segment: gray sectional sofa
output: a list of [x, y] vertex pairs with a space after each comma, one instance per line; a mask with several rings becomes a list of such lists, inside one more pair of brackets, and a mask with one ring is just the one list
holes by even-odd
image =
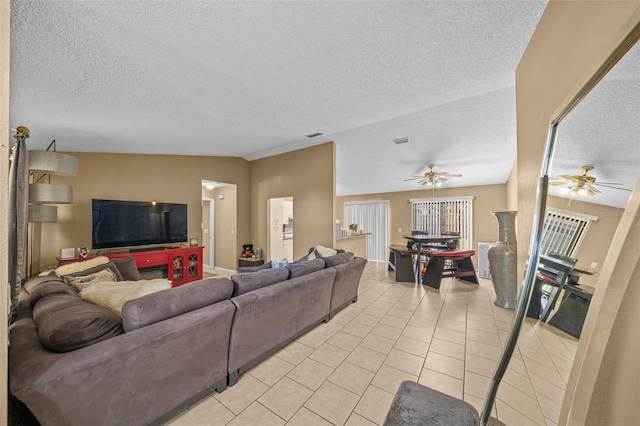
[[221, 392], [229, 385], [235, 384], [239, 375], [322, 321], [329, 321], [333, 314], [357, 299], [358, 286], [366, 261], [349, 253], [335, 256], [297, 262], [284, 267], [237, 274], [230, 278], [210, 278], [127, 301], [122, 308], [122, 318], [101, 307], [85, 301], [57, 276], [38, 277], [25, 285], [20, 297], [19, 316], [10, 328], [9, 381], [11, 394], [27, 406], [42, 425], [134, 425], [155, 424], [166, 420], [182, 409], [215, 390]]

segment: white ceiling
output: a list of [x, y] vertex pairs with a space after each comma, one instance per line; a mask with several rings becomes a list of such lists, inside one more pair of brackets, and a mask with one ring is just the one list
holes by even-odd
[[[506, 183], [516, 153], [514, 72], [545, 6], [546, 1], [377, 1], [327, 2], [116, 1], [12, 1], [11, 126], [26, 125], [31, 129], [30, 149], [43, 149], [55, 138], [58, 150], [73, 151], [233, 156], [255, 159], [332, 140], [337, 144], [337, 194], [342, 195], [418, 189], [416, 181], [404, 182], [405, 178], [424, 173], [431, 162], [436, 170], [463, 174], [463, 178], [449, 179], [448, 186]], [[393, 138], [410, 137], [411, 144], [394, 145]], [[325, 136], [309, 139], [304, 135], [321, 131]]]

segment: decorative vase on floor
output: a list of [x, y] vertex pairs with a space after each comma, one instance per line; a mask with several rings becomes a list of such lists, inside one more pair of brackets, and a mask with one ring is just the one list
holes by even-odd
[[492, 212], [498, 222], [498, 241], [489, 247], [488, 254], [489, 268], [493, 283], [496, 295], [495, 305], [509, 309], [514, 309], [517, 305], [517, 245], [515, 229], [515, 223], [516, 211], [503, 211], [501, 212]]

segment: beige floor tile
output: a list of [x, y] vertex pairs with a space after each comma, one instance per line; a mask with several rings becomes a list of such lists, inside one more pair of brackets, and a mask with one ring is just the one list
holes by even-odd
[[510, 384], [503, 381], [499, 386], [497, 398], [498, 398], [510, 407], [516, 410], [534, 422], [543, 425], [547, 424], [537, 399], [528, 397], [527, 395], [510, 385]]
[[273, 386], [258, 399], [258, 402], [279, 416], [286, 420], [290, 420], [293, 416], [313, 393], [313, 391], [290, 379], [285, 377]]
[[498, 347], [468, 340], [466, 344], [466, 349], [467, 353], [483, 357], [494, 360], [499, 360], [502, 352], [502, 348]]
[[286, 346], [274, 355], [279, 358], [284, 360], [294, 365], [297, 365], [301, 362], [310, 354], [315, 350], [311, 347], [297, 342], [292, 342]]
[[496, 322], [496, 326], [498, 330], [504, 331], [508, 331], [507, 332], [511, 330], [512, 323], [510, 322], [497, 320]]
[[432, 370], [424, 368], [419, 378], [418, 383], [438, 391], [459, 399], [463, 399], [463, 380], [457, 379], [451, 376]]
[[375, 374], [361, 367], [345, 361], [337, 368], [327, 380], [335, 384], [360, 396], [362, 396], [364, 392], [369, 385]]
[[227, 388], [224, 392], [214, 394], [215, 398], [235, 414], [239, 414], [265, 392], [267, 391], [269, 387], [249, 374], [241, 375], [237, 384]]
[[332, 426], [332, 424], [326, 420], [309, 410], [302, 406], [298, 411], [286, 424], [288, 426]]
[[354, 412], [377, 424], [381, 426], [385, 419], [394, 397], [394, 394], [385, 391], [373, 386], [369, 386], [355, 408]]
[[468, 371], [465, 372], [464, 387], [464, 392], [475, 396], [481, 398], [485, 398], [491, 382], [490, 378]]
[[350, 352], [354, 350], [362, 340], [361, 338], [345, 333], [340, 331], [330, 338], [327, 342], [329, 344], [340, 348]]
[[398, 369], [414, 375], [419, 375], [424, 363], [424, 358], [420, 356], [415, 355], [396, 349], [392, 349], [385, 360], [384, 364]]
[[374, 327], [370, 325], [366, 325], [358, 323], [352, 321], [345, 325], [341, 330], [341, 332], [349, 334], [360, 338], [364, 338]]
[[335, 369], [346, 359], [350, 352], [332, 345], [327, 344], [323, 344], [310, 355], [309, 354], [309, 358]]
[[562, 401], [558, 402], [546, 397], [546, 396], [539, 394], [538, 393], [537, 397], [543, 413], [546, 419], [548, 419], [557, 424], [560, 416], [561, 406]]
[[322, 384], [332, 373], [333, 369], [323, 364], [308, 358], [303, 361], [290, 372], [288, 373], [287, 377], [288, 377], [312, 390], [317, 390]]
[[547, 423], [537, 423], [530, 419], [529, 419], [521, 413], [517, 411], [501, 400], [497, 399], [496, 402], [496, 407], [498, 415], [498, 419], [506, 425], [511, 426], [543, 426]]
[[496, 331], [495, 333], [477, 330], [469, 328], [467, 331], [467, 339], [469, 340], [487, 344], [499, 347], [501, 347], [501, 344], [499, 336]]
[[407, 325], [402, 332], [401, 335], [407, 337], [429, 343], [431, 341], [433, 334], [435, 330], [433, 329], [422, 329], [411, 325]]
[[412, 317], [413, 312], [415, 308], [411, 310], [405, 310], [403, 306], [401, 307], [397, 307], [397, 305], [391, 309], [387, 312], [387, 316], [392, 316], [394, 317], [403, 319], [408, 320]]
[[378, 325], [385, 325], [397, 328], [401, 330], [407, 325], [409, 319], [405, 319], [392, 316], [388, 314], [384, 317], [383, 317]]
[[381, 318], [376, 316], [369, 315], [365, 313], [361, 313], [361, 314], [355, 317], [352, 321], [353, 322], [361, 324], [370, 326], [374, 326], [379, 322]]
[[290, 371], [294, 368], [294, 365], [276, 356], [271, 356], [247, 372], [254, 377], [267, 385], [272, 386], [276, 383]]
[[315, 327], [314, 330], [326, 335], [331, 336], [335, 335], [343, 326], [342, 324], [337, 323], [333, 321], [331, 321], [327, 323], [322, 323]]
[[308, 409], [325, 419], [336, 425], [340, 426], [345, 424], [359, 400], [357, 395], [329, 382], [325, 382], [304, 405]]
[[530, 376], [531, 383], [536, 393], [544, 396], [551, 400], [556, 402], [561, 403], [564, 397], [565, 390], [535, 375]]
[[[473, 395], [465, 393], [464, 396], [464, 401], [468, 403], [474, 407], [479, 414], [481, 414], [484, 408], [485, 398], [479, 398]], [[490, 416], [497, 419], [498, 418], [497, 411], [494, 404], [491, 415]]]
[[376, 317], [380, 319], [385, 316], [389, 308], [371, 307], [367, 307], [363, 312], [363, 314]]
[[413, 375], [397, 369], [386, 365], [382, 365], [372, 381], [371, 384], [379, 388], [395, 395], [395, 394], [399, 387], [400, 383], [406, 380], [417, 381], [418, 379], [418, 375]]
[[313, 330], [298, 338], [296, 341], [316, 349], [326, 342], [328, 340], [329, 336], [326, 335], [314, 330]]
[[566, 389], [566, 384], [563, 378], [557, 370], [552, 365], [546, 366], [540, 364], [534, 360], [532, 360], [528, 357], [524, 357], [524, 362], [528, 373], [530, 377], [537, 376], [545, 380], [550, 383], [563, 389]]
[[445, 319], [438, 321], [438, 327], [444, 329], [450, 330], [463, 333], [465, 332], [467, 328], [466, 324], [458, 321], [452, 321], [444, 320]]
[[232, 426], [278, 426], [286, 424], [281, 418], [257, 402], [255, 402], [245, 410], [227, 425]]
[[494, 325], [495, 323], [495, 319], [493, 315], [489, 315], [481, 314], [474, 312], [470, 312], [467, 314], [467, 318], [469, 322], [483, 322], [488, 323]]
[[426, 358], [424, 368], [439, 372], [462, 380], [464, 379], [465, 365], [464, 361], [431, 351]]
[[425, 330], [430, 330], [433, 332], [438, 324], [437, 319], [433, 320], [415, 316], [412, 316], [406, 325]]
[[397, 340], [394, 346], [396, 349], [413, 354], [418, 356], [425, 357], [428, 351], [429, 347], [429, 343], [404, 336], [400, 336]]
[[[465, 362], [465, 370], [487, 377], [492, 377], [494, 373], [498, 363], [497, 361], [475, 355], [468, 353], [467, 352]], [[512, 358], [510, 365], [514, 362]]]
[[502, 380], [507, 383], [511, 385], [515, 388], [521, 391], [530, 397], [535, 398], [536, 394], [530, 379], [527, 375], [523, 375], [517, 372], [511, 368], [507, 368]]
[[221, 426], [225, 425], [235, 417], [235, 414], [229, 410], [216, 399], [210, 396], [205, 398], [187, 410], [177, 418], [168, 424], [170, 426]]
[[353, 412], [349, 418], [345, 426], [375, 426], [376, 424], [354, 412]]
[[395, 340], [389, 339], [381, 336], [370, 334], [364, 338], [360, 344], [360, 346], [377, 351], [384, 354], [388, 354], [395, 343]]
[[443, 340], [434, 338], [431, 342], [429, 351], [440, 353], [440, 354], [463, 360], [465, 359], [465, 345], [461, 345]]
[[354, 349], [345, 360], [346, 361], [363, 368], [373, 373], [377, 372], [380, 367], [383, 363], [386, 356], [382, 353], [360, 346]]
[[466, 341], [466, 335], [464, 332], [460, 332], [448, 329], [441, 327], [437, 327], [433, 336], [433, 337], [438, 339], [443, 340], [462, 345], [464, 345]]
[[385, 324], [379, 323], [371, 330], [371, 334], [377, 335], [391, 339], [395, 341], [402, 333], [402, 329], [387, 325]]

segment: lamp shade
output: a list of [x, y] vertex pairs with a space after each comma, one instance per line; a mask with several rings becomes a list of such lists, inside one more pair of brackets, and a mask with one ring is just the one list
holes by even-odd
[[29, 171], [64, 176], [76, 176], [78, 172], [78, 162], [77, 158], [73, 156], [52, 151], [31, 150], [33, 151], [29, 151]]
[[49, 205], [28, 205], [28, 222], [45, 223], [57, 222], [57, 207]]
[[67, 204], [72, 203], [73, 199], [72, 194], [72, 187], [67, 185], [51, 184], [29, 184], [29, 203], [36, 204]]

